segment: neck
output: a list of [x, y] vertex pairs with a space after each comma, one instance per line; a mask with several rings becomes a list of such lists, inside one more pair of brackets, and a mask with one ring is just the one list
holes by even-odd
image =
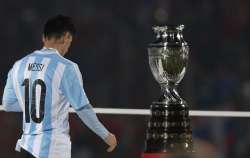
[[52, 48], [57, 50], [62, 56], [64, 55], [62, 47], [58, 44], [46, 43], [44, 43], [44, 47], [48, 48]]

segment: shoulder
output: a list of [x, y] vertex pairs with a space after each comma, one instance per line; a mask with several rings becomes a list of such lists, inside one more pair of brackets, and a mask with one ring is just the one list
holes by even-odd
[[65, 64], [67, 64], [65, 65], [70, 67], [78, 64], [76, 64], [76, 63], [62, 56], [60, 56], [61, 61]]
[[32, 53], [29, 53], [29, 54], [15, 61], [12, 68], [19, 66], [25, 61], [29, 59], [28, 58], [32, 56]]
[[69, 74], [74, 75], [70, 77], [77, 76], [77, 78], [81, 79], [82, 77], [81, 78], [82, 75], [79, 68], [77, 63], [71, 61], [65, 58], [65, 59], [67, 62], [66, 66], [65, 64], [65, 71], [66, 69], [65, 73], [66, 71], [68, 75]]
[[66, 70], [69, 71], [74, 72], [79, 71], [78, 65], [74, 62], [70, 60], [63, 57], [61, 57], [60, 62], [64, 65]]
[[57, 57], [59, 57], [61, 62], [64, 64], [65, 64], [66, 68], [70, 69], [79, 70], [78, 65], [78, 64], [62, 56], [57, 55], [59, 56]]
[[20, 62], [28, 60], [28, 58], [33, 57], [37, 56], [36, 55], [35, 53], [39, 50], [34, 50], [36, 51], [30, 52], [26, 55], [16, 61], [15, 63], [20, 63]]

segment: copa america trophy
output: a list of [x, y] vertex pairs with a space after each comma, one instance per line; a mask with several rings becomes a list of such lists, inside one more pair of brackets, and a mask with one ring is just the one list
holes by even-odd
[[184, 41], [182, 32], [184, 28], [184, 25], [180, 25], [176, 26], [160, 26], [152, 27], [156, 35], [156, 41], [150, 44], [148, 48], [149, 60], [150, 67], [154, 77], [161, 87], [161, 95], [158, 101], [152, 103], [151, 108], [151, 115], [148, 126], [146, 137], [145, 150], [142, 157], [145, 158], [159, 158], [157, 157], [165, 158], [167, 154], [186, 153], [193, 153], [193, 148], [192, 133], [190, 124], [189, 107], [183, 99], [181, 98], [176, 90], [177, 86], [183, 78], [187, 68], [189, 48], [188, 44]]

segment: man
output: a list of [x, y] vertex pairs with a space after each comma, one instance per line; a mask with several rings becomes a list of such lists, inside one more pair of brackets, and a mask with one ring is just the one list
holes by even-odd
[[59, 15], [48, 20], [44, 27], [43, 38], [44, 47], [40, 50], [35, 51], [16, 62], [8, 74], [7, 82], [5, 87], [2, 101], [5, 111], [23, 111], [23, 132], [22, 137], [17, 141], [16, 150], [26, 157], [47, 158], [71, 158], [71, 142], [69, 136], [69, 129], [68, 116], [70, 104], [74, 109], [83, 122], [109, 145], [108, 152], [110, 152], [115, 148], [117, 144], [115, 136], [106, 129], [99, 121], [83, 89], [82, 76], [77, 65], [71, 61], [63, 57], [68, 51], [75, 33], [75, 28], [70, 18], [62, 15]]

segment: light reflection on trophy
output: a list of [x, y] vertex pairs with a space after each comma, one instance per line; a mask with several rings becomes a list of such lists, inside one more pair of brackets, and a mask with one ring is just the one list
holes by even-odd
[[156, 35], [156, 41], [150, 44], [148, 49], [149, 57], [149, 62], [151, 70], [156, 81], [160, 84], [161, 90], [161, 95], [158, 101], [152, 103], [151, 108], [151, 116], [148, 125], [144, 155], [143, 157], [146, 158], [148, 154], [152, 154], [156, 153], [160, 154], [171, 153], [192, 153], [193, 151], [192, 131], [191, 130], [189, 114], [189, 108], [185, 101], [181, 98], [176, 90], [176, 87], [184, 77], [186, 70], [188, 61], [188, 57], [189, 49], [188, 44], [184, 41], [182, 32], [184, 28], [184, 25], [177, 26], [172, 26], [152, 27]]

